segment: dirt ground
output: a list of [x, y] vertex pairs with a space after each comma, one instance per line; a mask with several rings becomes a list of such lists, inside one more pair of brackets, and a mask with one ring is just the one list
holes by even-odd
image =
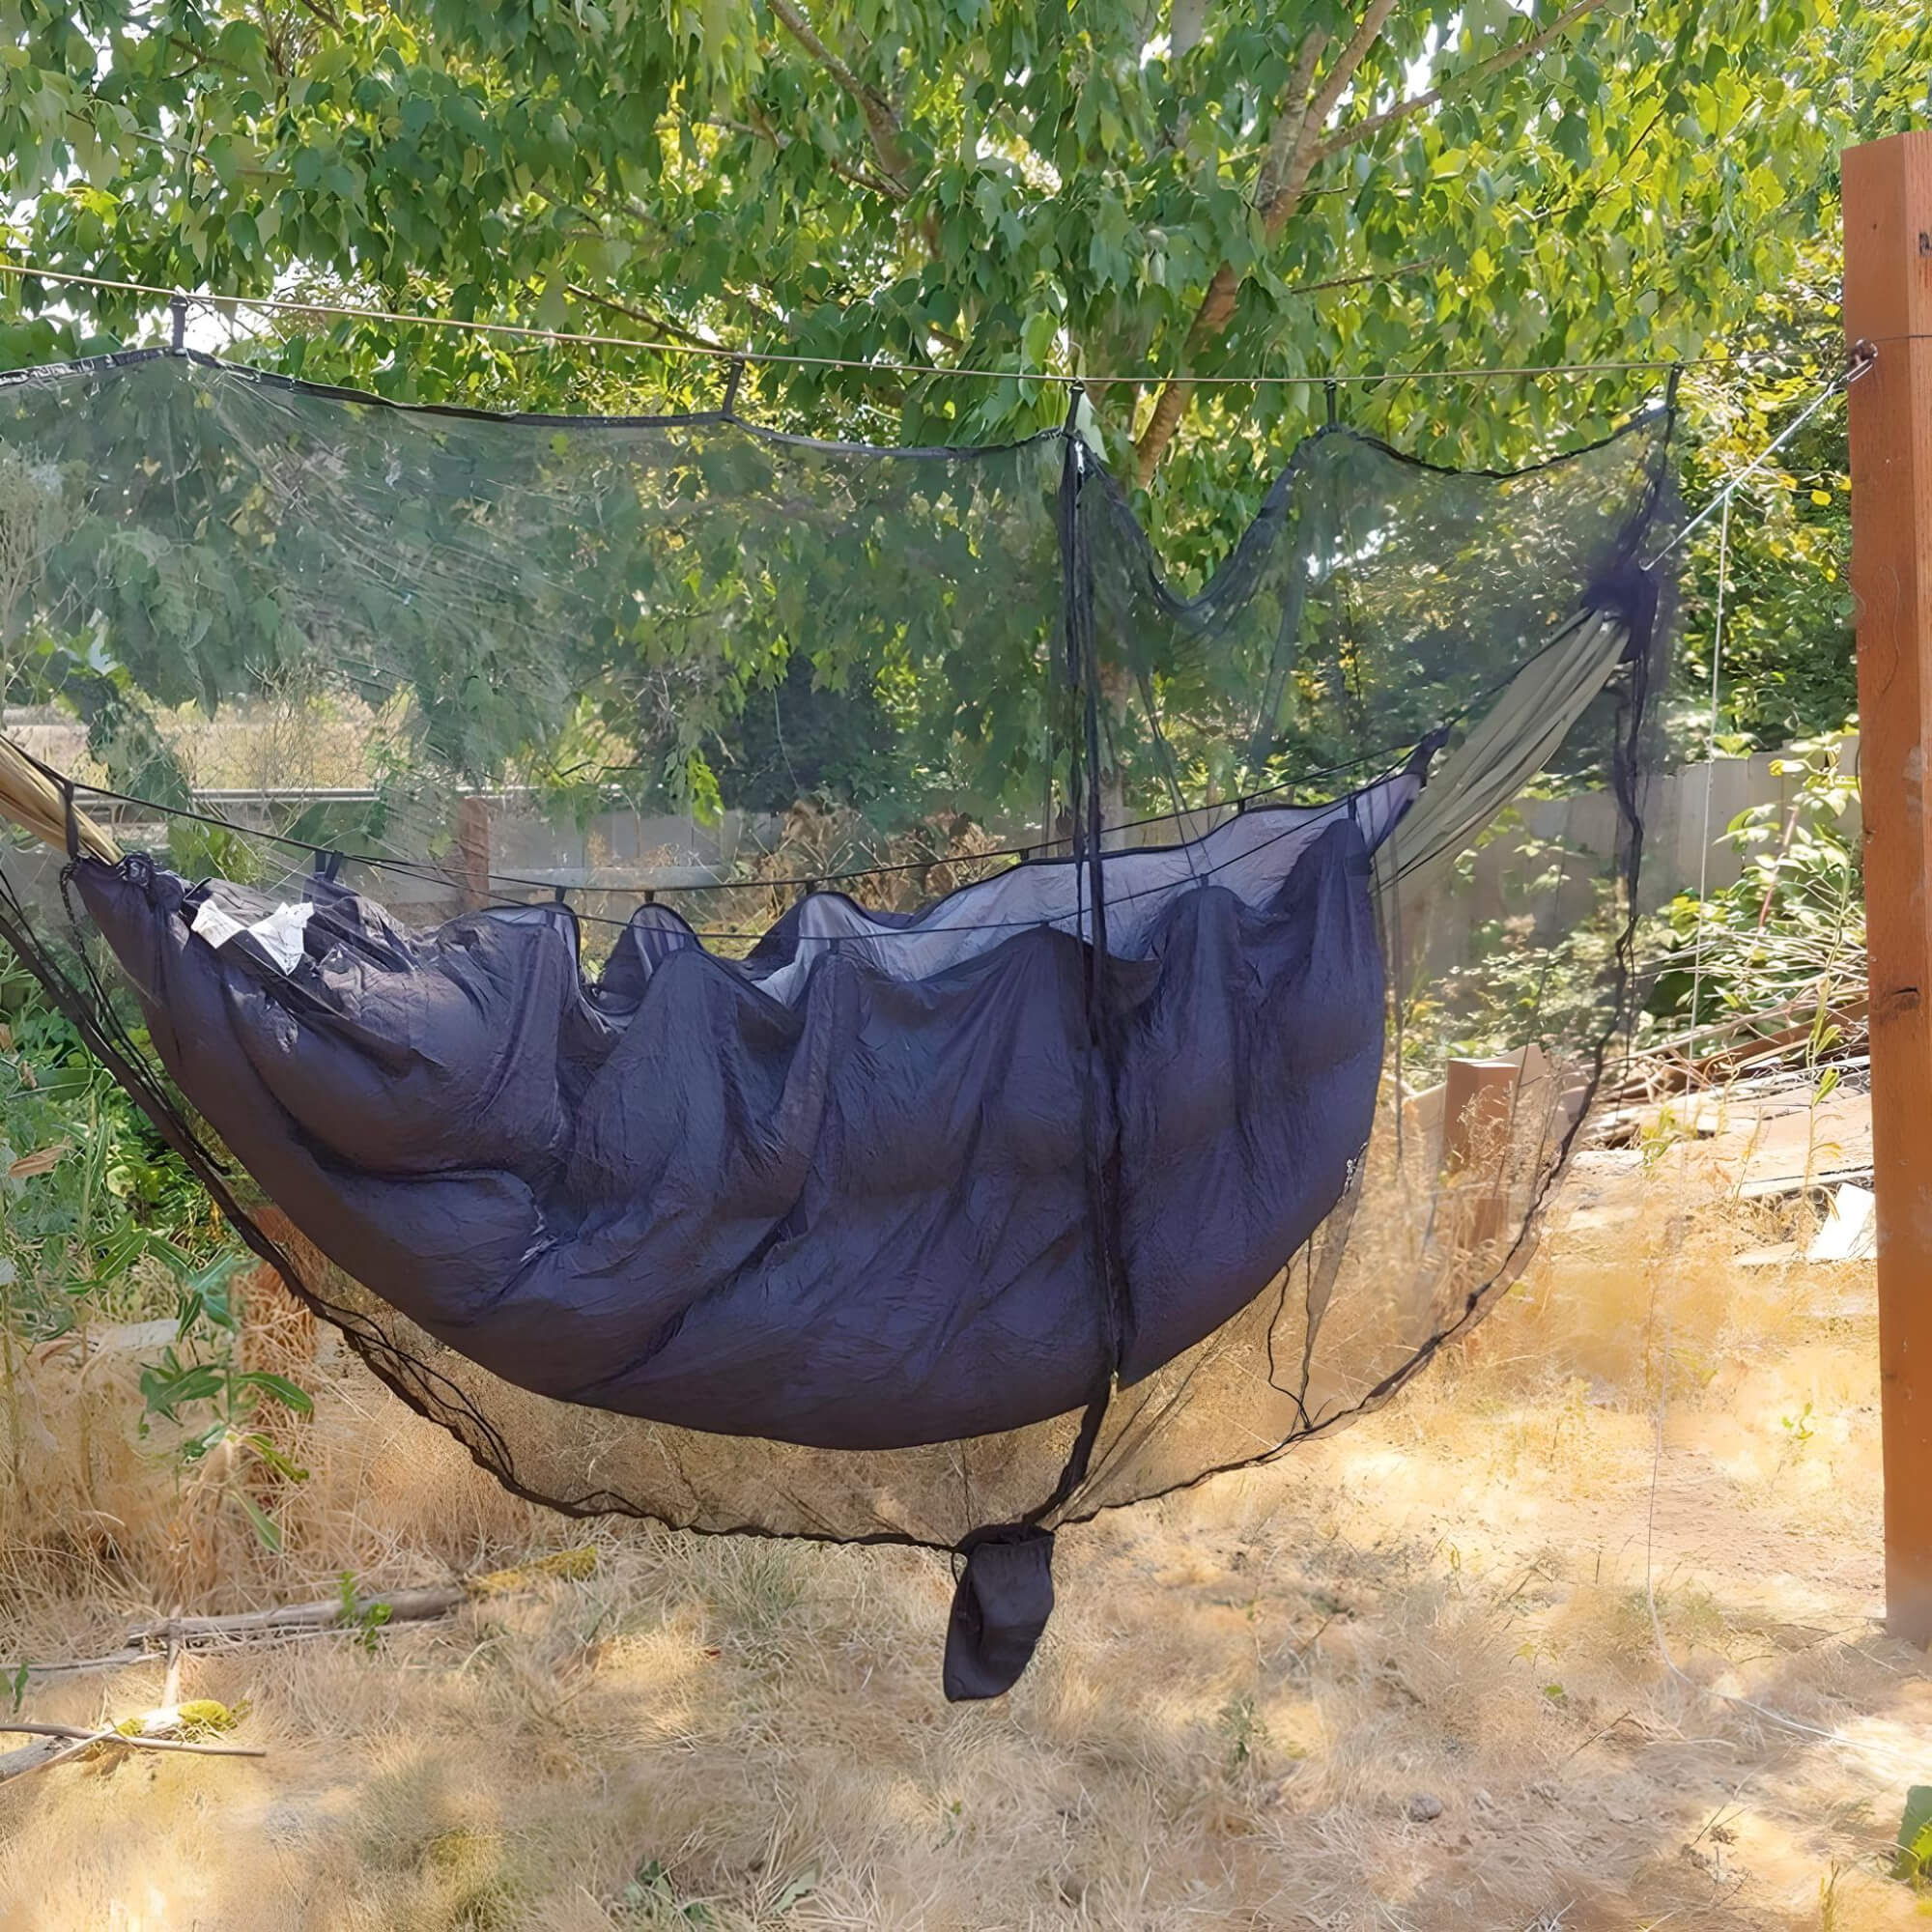
[[[0, 1926], [42, 1932], [305, 1932], [495, 1928], [1302, 1928], [1370, 1932], [1845, 1931], [1922, 1922], [1920, 1899], [1887, 1874], [1907, 1786], [1932, 1780], [1932, 1667], [1882, 1631], [1874, 1302], [1870, 1264], [1807, 1264], [1804, 1201], [1745, 1206], [1695, 1150], [1657, 1149], [1586, 1167], [1530, 1276], [1472, 1342], [1379, 1416], [1277, 1464], [1063, 1537], [1056, 1620], [1019, 1689], [992, 1706], [947, 1707], [938, 1675], [950, 1572], [910, 1554], [600, 1531], [593, 1575], [470, 1605], [438, 1623], [187, 1658], [181, 1693], [247, 1705], [234, 1739], [267, 1747], [266, 1758], [153, 1757], [64, 1765], [0, 1787]], [[330, 1378], [307, 1432], [304, 1516], [279, 1557], [131, 1438], [125, 1375], [70, 1356], [38, 1364], [0, 1577], [0, 1665], [93, 1655], [173, 1601], [222, 1608], [328, 1592], [341, 1569], [365, 1585], [431, 1581], [582, 1540], [508, 1499], [358, 1373]], [[80, 1724], [142, 1714], [161, 1695], [155, 1662], [24, 1685], [23, 1716]]]

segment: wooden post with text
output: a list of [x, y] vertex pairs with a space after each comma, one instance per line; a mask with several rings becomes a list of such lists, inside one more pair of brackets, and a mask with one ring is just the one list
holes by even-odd
[[1871, 1003], [1870, 1028], [1885, 1500], [1884, 1529], [1888, 1628], [1920, 1646], [1932, 1641], [1932, 816], [1926, 810], [1927, 748], [1932, 745], [1932, 130], [1921, 129], [1849, 150], [1843, 155], [1844, 323], [1850, 345], [1871, 344], [1877, 358], [1853, 385], [1849, 399], [1853, 528], [1852, 589], [1857, 608], [1860, 756]]

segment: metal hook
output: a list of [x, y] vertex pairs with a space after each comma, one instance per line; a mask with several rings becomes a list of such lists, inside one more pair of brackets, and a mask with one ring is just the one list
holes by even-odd
[[746, 367], [745, 358], [733, 357], [728, 364], [726, 384], [723, 404], [722, 413], [726, 420], [734, 420], [737, 396]]
[[181, 355], [185, 354], [185, 331], [188, 309], [188, 298], [184, 292], [177, 290], [171, 298], [168, 304], [172, 327], [171, 354]]
[[1339, 422], [1339, 383], [1331, 377], [1324, 382], [1324, 387], [1326, 407], [1326, 421], [1329, 428], [1337, 427]]

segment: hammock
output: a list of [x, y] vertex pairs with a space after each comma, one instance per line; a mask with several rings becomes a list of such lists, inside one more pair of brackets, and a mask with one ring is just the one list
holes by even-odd
[[[514, 1489], [572, 1512], [626, 1511], [694, 1527], [927, 1544], [966, 1553], [947, 1651], [949, 1695], [992, 1695], [1022, 1670], [1050, 1609], [1052, 1533], [1069, 1520], [1268, 1456], [1385, 1398], [1518, 1272], [1624, 1007], [1660, 588], [1642, 560], [1659, 508], [1667, 410], [1577, 456], [1513, 477], [1448, 475], [1336, 430], [1303, 444], [1232, 554], [1182, 596], [1075, 424], [1005, 451], [887, 451], [782, 438], [725, 417], [572, 422], [403, 410], [187, 356], [143, 355], [38, 372], [0, 389], [0, 531], [32, 526], [14, 629], [71, 662], [68, 765], [17, 749], [0, 759], [0, 806], [69, 863], [0, 854], [0, 930], [286, 1279], [385, 1380]], [[1410, 1096], [1481, 1024], [1517, 1055], [1501, 1110], [1426, 1129]], [[297, 734], [270, 786], [226, 811], [193, 765], [251, 730], [250, 690]], [[383, 747], [372, 782], [343, 785], [316, 743]], [[1527, 915], [1509, 913], [1510, 866], [1542, 865]], [[1510, 830], [1536, 780], [1543, 826]], [[122, 856], [108, 818], [155, 847]]]

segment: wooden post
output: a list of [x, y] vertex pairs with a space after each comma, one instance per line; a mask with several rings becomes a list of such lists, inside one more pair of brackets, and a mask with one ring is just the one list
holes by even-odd
[[469, 794], [459, 801], [457, 820], [458, 864], [463, 911], [477, 911], [491, 902], [491, 816], [488, 799]]
[[1888, 1626], [1894, 1634], [1917, 1644], [1932, 1643], [1932, 818], [1925, 807], [1927, 748], [1932, 745], [1932, 129], [1852, 148], [1841, 156], [1845, 260], [1844, 321], [1849, 343], [1871, 343], [1878, 356], [1849, 396], [1853, 527], [1852, 590], [1856, 605], [1870, 1016]]
[[1455, 1236], [1460, 1248], [1479, 1249], [1502, 1232], [1504, 1204], [1500, 1182], [1509, 1136], [1511, 1109], [1525, 1068], [1518, 1059], [1452, 1059], [1446, 1065], [1443, 1102], [1443, 1176], [1452, 1185], [1460, 1180], [1466, 1193]]
[[1524, 1073], [1523, 1062], [1514, 1057], [1493, 1059], [1451, 1059], [1446, 1063], [1444, 1101], [1445, 1115], [1444, 1163], [1449, 1172], [1465, 1171], [1494, 1151], [1507, 1128], [1514, 1092]]

